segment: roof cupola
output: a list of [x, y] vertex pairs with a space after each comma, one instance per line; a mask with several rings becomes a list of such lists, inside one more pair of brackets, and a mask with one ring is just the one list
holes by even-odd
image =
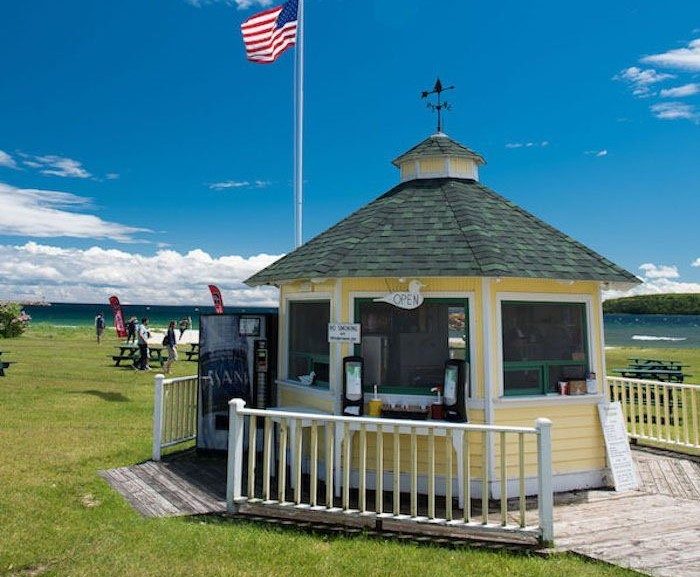
[[450, 139], [445, 133], [439, 132], [432, 135], [391, 162], [399, 168], [401, 182], [417, 179], [448, 177], [478, 180], [478, 166], [485, 164], [484, 158], [479, 154]]

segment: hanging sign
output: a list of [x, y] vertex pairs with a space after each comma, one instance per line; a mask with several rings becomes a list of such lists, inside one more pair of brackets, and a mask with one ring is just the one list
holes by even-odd
[[393, 292], [379, 298], [373, 299], [376, 302], [385, 302], [393, 305], [399, 308], [409, 310], [418, 308], [424, 302], [424, 298], [422, 294], [420, 294], [420, 288], [425, 285], [416, 280], [414, 280], [409, 283], [408, 292]]
[[361, 325], [357, 323], [330, 323], [328, 326], [328, 343], [346, 343], [359, 344], [361, 341]]
[[608, 460], [614, 483], [615, 491], [630, 491], [638, 488], [638, 480], [635, 466], [632, 457], [628, 439], [626, 425], [620, 402], [612, 402], [607, 404], [601, 403], [598, 407], [605, 443]]

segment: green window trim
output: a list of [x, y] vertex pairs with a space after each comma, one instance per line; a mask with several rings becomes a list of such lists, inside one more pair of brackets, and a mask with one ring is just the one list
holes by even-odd
[[[471, 362], [469, 340], [470, 333], [469, 300], [467, 297], [437, 297], [435, 298], [425, 298], [423, 304], [429, 304], [434, 303], [441, 304], [445, 304], [456, 307], [463, 307], [465, 318], [463, 339], [465, 343], [465, 362], [469, 368]], [[429, 386], [419, 387], [404, 386], [400, 384], [395, 385], [382, 385], [377, 388], [379, 394], [393, 394], [433, 396]], [[360, 306], [365, 303], [373, 303], [375, 297], [362, 297], [354, 299], [354, 313], [353, 322], [357, 323], [361, 322]], [[353, 354], [357, 356], [361, 356], [362, 350], [362, 343], [353, 345]], [[365, 382], [363, 389], [364, 393], [369, 393], [373, 392], [373, 386]]]
[[[503, 396], [509, 397], [536, 396], [556, 393], [555, 384], [550, 382], [550, 368], [555, 367], [581, 367], [584, 373], [590, 370], [590, 361], [588, 313], [586, 302], [576, 301], [555, 301], [505, 300], [500, 302], [501, 310], [501, 329], [502, 335], [501, 342], [503, 357], [507, 356], [505, 352], [504, 331], [503, 305], [535, 305], [539, 304], [550, 305], [563, 305], [576, 306], [580, 312], [583, 351], [584, 359], [560, 359], [556, 360], [548, 359], [513, 361], [503, 361]], [[520, 387], [508, 389], [506, 384], [507, 378], [507, 373], [518, 371], [539, 371], [539, 385], [535, 387]]]

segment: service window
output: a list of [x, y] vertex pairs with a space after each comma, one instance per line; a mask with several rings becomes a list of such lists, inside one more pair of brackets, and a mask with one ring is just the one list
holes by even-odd
[[330, 321], [330, 301], [291, 301], [288, 307], [289, 337], [288, 360], [288, 379], [310, 385], [312, 372], [315, 376], [313, 384], [327, 386], [329, 381], [329, 358], [328, 325]]
[[355, 348], [355, 354], [363, 356], [365, 365], [365, 386], [369, 391], [376, 383], [384, 392], [401, 392], [421, 394], [430, 394], [430, 388], [443, 385], [445, 361], [449, 359], [468, 360], [467, 333], [468, 321], [466, 300], [426, 299], [420, 307], [412, 310], [401, 309], [387, 303], [375, 302], [370, 299], [356, 299], [355, 304], [355, 320], [362, 325], [362, 343]]
[[504, 375], [504, 392], [505, 396], [528, 395], [537, 395], [557, 392], [557, 383], [562, 380], [583, 379], [589, 368], [589, 358], [586, 334], [586, 309], [584, 303], [540, 302], [516, 302], [504, 301], [501, 306], [502, 320], [502, 338]]

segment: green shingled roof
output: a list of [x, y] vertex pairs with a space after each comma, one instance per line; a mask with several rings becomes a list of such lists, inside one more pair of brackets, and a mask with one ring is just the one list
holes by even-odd
[[391, 162], [398, 167], [400, 163], [420, 158], [435, 157], [446, 157], [469, 158], [474, 160], [479, 164], [486, 164], [484, 158], [479, 154], [453, 140], [443, 133], [437, 133], [427, 138]]
[[474, 180], [452, 178], [413, 179], [400, 184], [308, 242], [251, 277], [245, 282], [250, 285], [276, 284], [282, 281], [311, 278], [439, 276], [516, 277], [573, 280], [591, 280], [630, 283], [640, 282], [636, 277]]

